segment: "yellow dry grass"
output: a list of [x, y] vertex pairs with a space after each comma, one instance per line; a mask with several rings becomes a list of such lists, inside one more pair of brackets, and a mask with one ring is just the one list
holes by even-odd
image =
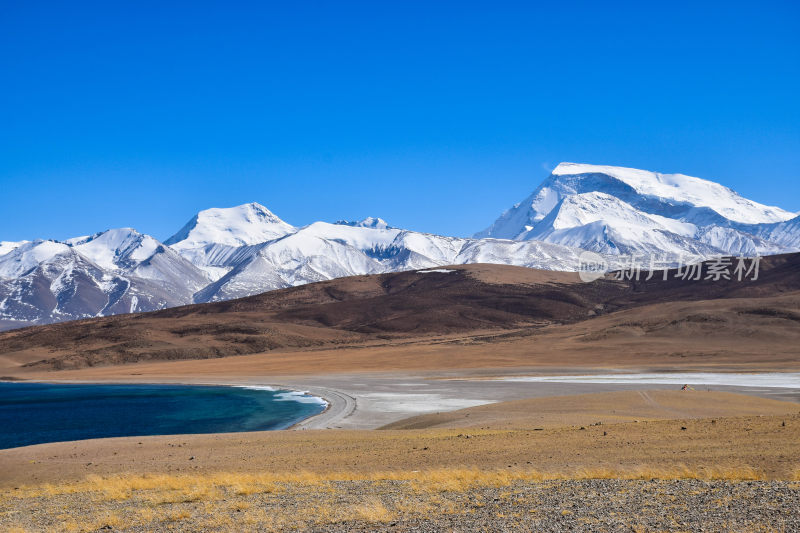
[[[291, 488], [316, 486], [339, 481], [394, 481], [407, 482], [415, 491], [436, 492], [460, 492], [479, 487], [503, 487], [519, 482], [535, 482], [561, 480], [613, 479], [634, 480], [678, 480], [685, 479], [739, 481], [764, 480], [764, 474], [749, 466], [721, 467], [712, 466], [693, 468], [680, 464], [668, 468], [645, 467], [615, 470], [608, 468], [584, 469], [562, 472], [546, 472], [530, 469], [483, 470], [475, 468], [442, 468], [419, 471], [391, 471], [367, 473], [350, 471], [321, 473], [306, 471], [283, 473], [249, 473], [223, 472], [203, 474], [159, 474], [102, 476], [90, 475], [83, 482], [24, 486], [0, 496], [4, 500], [20, 498], [50, 497], [69, 494], [91, 493], [100, 501], [118, 501], [130, 499], [138, 494], [153, 503], [185, 503], [210, 501], [222, 499], [228, 494], [243, 496], [255, 494], [276, 494], [285, 492]], [[800, 467], [793, 474], [792, 480], [800, 480]]]
[[350, 507], [350, 515], [359, 520], [370, 522], [387, 522], [393, 519], [395, 515], [387, 509], [380, 499], [374, 497], [368, 497], [363, 503]]

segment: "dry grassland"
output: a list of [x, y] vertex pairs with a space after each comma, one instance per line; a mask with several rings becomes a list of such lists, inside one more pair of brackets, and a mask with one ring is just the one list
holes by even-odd
[[[309, 472], [274, 474], [215, 473], [211, 474], [89, 476], [81, 482], [21, 487], [0, 496], [0, 524], [8, 531], [94, 531], [106, 529], [133, 531], [176, 530], [201, 530], [208, 531], [318, 529], [361, 527], [374, 528], [402, 523], [473, 523], [488, 520], [514, 527], [531, 526], [539, 521], [567, 521], [575, 513], [574, 498], [603, 498], [622, 506], [644, 494], [652, 500], [650, 504], [671, 507], [675, 521], [694, 499], [709, 509], [726, 510], [738, 490], [754, 490], [796, 500], [800, 494], [798, 483], [765, 483], [763, 474], [750, 467], [693, 469], [683, 466], [657, 470], [642, 468], [633, 471], [583, 470], [566, 473], [546, 473], [530, 470], [441, 469], [422, 471], [320, 474]], [[633, 515], [618, 517], [617, 522], [648, 531]], [[582, 517], [583, 525], [600, 524], [607, 516], [591, 515]], [[769, 527], [767, 521], [751, 520], [747, 523], [754, 531]], [[561, 500], [551, 498], [561, 491], [568, 497]], [[784, 507], [773, 504], [780, 514]]]

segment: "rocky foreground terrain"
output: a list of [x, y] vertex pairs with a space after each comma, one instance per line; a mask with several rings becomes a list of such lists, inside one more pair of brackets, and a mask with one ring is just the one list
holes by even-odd
[[[292, 530], [325, 532], [338, 531], [669, 531], [796, 531], [800, 526], [800, 483], [771, 481], [638, 480], [602, 479], [516, 481], [497, 474], [483, 476], [455, 475], [449, 480], [439, 474], [431, 478], [372, 481], [322, 481], [312, 478], [273, 483], [233, 477], [202, 484], [200, 479], [185, 478], [128, 480], [128, 487], [118, 480], [46, 489], [34, 494], [16, 490], [0, 499], [0, 522], [6, 530], [39, 531], [281, 531]], [[79, 515], [68, 511], [76, 507], [87, 511]]]

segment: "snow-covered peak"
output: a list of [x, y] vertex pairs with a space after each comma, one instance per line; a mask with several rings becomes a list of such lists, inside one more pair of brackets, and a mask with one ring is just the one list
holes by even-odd
[[4, 255], [0, 256], [0, 278], [12, 278], [19, 277], [42, 263], [50, 260], [54, 257], [61, 254], [71, 252], [70, 247], [66, 244], [50, 240], [38, 240], [22, 244]]
[[179, 250], [202, 247], [211, 244], [219, 244], [231, 246], [253, 245], [282, 237], [295, 231], [294, 227], [283, 221], [259, 203], [250, 203], [230, 208], [213, 208], [201, 211], [194, 217], [177, 233], [164, 242]]
[[611, 166], [569, 163], [561, 163], [552, 172], [553, 181], [559, 181], [559, 177], [605, 175], [620, 181], [632, 188], [641, 195], [654, 197], [711, 209], [720, 215], [734, 222], [750, 224], [780, 222], [794, 218], [794, 214], [777, 207], [768, 206], [746, 199], [727, 187], [711, 181], [681, 174], [665, 174], [631, 168]]
[[[682, 223], [691, 224], [698, 228], [721, 227], [741, 228], [761, 224], [775, 224], [794, 218], [794, 214], [777, 207], [766, 206], [742, 197], [732, 190], [714, 182], [681, 174], [665, 174], [623, 167], [568, 163], [560, 163], [531, 195], [505, 212], [488, 228], [474, 236], [513, 239], [530, 239], [556, 228], [548, 225], [557, 219], [550, 215], [563, 209], [562, 222], [576, 208], [587, 202], [583, 207], [590, 210], [593, 203], [606, 212], [594, 211], [593, 217], [598, 222], [597, 229], [602, 231], [619, 221], [612, 202], [602, 202], [599, 197], [582, 196], [593, 193], [605, 194], [615, 198], [646, 217], [656, 216]], [[577, 201], [562, 204], [563, 200], [577, 196]], [[575, 241], [560, 243], [576, 246]], [[680, 235], [687, 235], [686, 231], [676, 231]], [[578, 219], [585, 220], [587, 212]]]
[[360, 221], [346, 221], [342, 220], [335, 223], [338, 225], [343, 225], [357, 227], [362, 227], [378, 229], [389, 229], [390, 227], [384, 219], [373, 217], [367, 217]]
[[120, 228], [105, 231], [86, 237], [80, 237], [67, 240], [66, 243], [88, 258], [97, 265], [105, 269], [127, 268], [133, 264], [148, 260], [162, 244], [151, 236], [142, 234], [131, 228]]

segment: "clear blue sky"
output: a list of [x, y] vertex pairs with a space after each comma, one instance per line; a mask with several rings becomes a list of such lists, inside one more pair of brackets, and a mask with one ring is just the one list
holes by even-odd
[[552, 2], [544, 8], [537, 2], [170, 2], [4, 2], [0, 25], [0, 240], [68, 237], [128, 225], [165, 240], [199, 209], [258, 201], [292, 224], [381, 216], [393, 225], [443, 234], [468, 235], [489, 225], [500, 212], [529, 194], [559, 161], [611, 164], [694, 175], [719, 181], [758, 201], [798, 211], [800, 205], [800, 8], [798, 2], [664, 2], [647, 8], [640, 2]]

